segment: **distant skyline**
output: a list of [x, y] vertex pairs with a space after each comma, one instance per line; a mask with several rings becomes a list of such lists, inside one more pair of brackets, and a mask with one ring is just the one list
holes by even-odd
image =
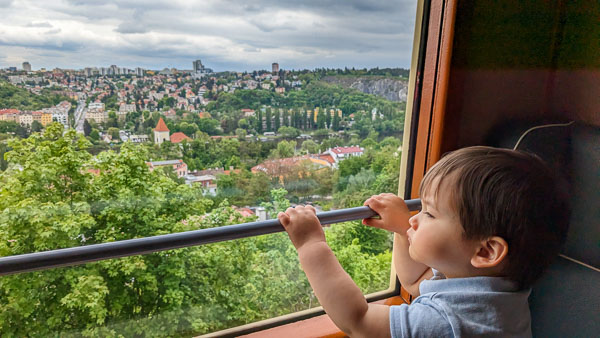
[[285, 0], [259, 0], [250, 2], [235, 0], [188, 1], [184, 0], [64, 0], [48, 1], [0, 0], [0, 9], [3, 19], [0, 23], [0, 68], [13, 67], [21, 68], [23, 62], [28, 61], [34, 70], [60, 68], [108, 67], [113, 64], [129, 68], [161, 69], [165, 68], [192, 69], [192, 61], [200, 58], [205, 66], [216, 71], [235, 71], [270, 70], [273, 62], [279, 63], [281, 69], [348, 68], [402, 67], [409, 69], [417, 1], [395, 0], [356, 1], [314, 0], [303, 1]]

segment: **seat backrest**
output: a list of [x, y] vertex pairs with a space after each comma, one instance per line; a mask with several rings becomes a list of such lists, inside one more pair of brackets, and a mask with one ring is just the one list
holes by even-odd
[[[578, 124], [567, 127], [552, 127], [533, 131], [524, 138], [518, 149], [538, 154], [564, 177], [569, 187], [572, 214], [567, 239], [562, 253], [539, 281], [534, 286], [529, 299], [532, 319], [532, 332], [534, 337], [600, 337], [600, 128]], [[512, 131], [502, 140], [496, 139], [493, 145], [509, 148], [513, 147], [520, 134], [528, 128], [523, 124], [501, 129]]]

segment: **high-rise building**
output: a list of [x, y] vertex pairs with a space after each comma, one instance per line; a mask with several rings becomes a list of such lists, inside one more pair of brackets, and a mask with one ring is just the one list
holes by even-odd
[[194, 72], [199, 72], [204, 69], [204, 65], [203, 67], [201, 60], [198, 59], [198, 60], [193, 61], [193, 68]]
[[30, 63], [26, 61], [27, 62], [23, 62], [22, 66], [25, 71], [29, 72], [31, 71], [31, 67]]
[[136, 75], [141, 77], [144, 76], [144, 69], [140, 68], [141, 67], [136, 67], [135, 72]]
[[272, 73], [278, 73], [279, 71], [279, 67], [278, 63], [272, 63]]

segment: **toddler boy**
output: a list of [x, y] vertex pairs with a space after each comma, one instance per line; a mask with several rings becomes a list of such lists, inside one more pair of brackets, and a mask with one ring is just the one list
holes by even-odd
[[363, 224], [395, 232], [394, 263], [397, 275], [403, 287], [415, 297], [411, 305], [389, 306], [367, 303], [360, 290], [343, 269], [326, 243], [323, 230], [311, 206], [291, 208], [278, 215], [299, 255], [300, 262], [316, 295], [326, 312], [338, 327], [352, 337], [423, 337], [464, 336], [531, 337], [530, 318], [527, 298], [532, 284], [548, 266], [557, 254], [566, 236], [569, 214], [567, 204], [550, 169], [538, 157], [519, 151], [478, 146], [457, 150], [444, 157], [428, 171], [421, 183], [420, 193], [422, 205], [421, 212], [411, 217], [404, 201], [393, 194], [382, 194], [370, 197], [365, 203], [380, 215], [379, 219], [372, 218], [363, 220]]

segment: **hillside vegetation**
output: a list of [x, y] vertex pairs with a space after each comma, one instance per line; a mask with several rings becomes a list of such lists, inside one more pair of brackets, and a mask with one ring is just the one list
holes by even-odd
[[53, 106], [64, 100], [69, 100], [68, 98], [60, 95], [54, 94], [48, 91], [44, 90], [41, 95], [36, 95], [31, 93], [27, 90], [13, 85], [7, 82], [0, 80], [0, 109], [11, 108], [22, 110], [36, 110]]

